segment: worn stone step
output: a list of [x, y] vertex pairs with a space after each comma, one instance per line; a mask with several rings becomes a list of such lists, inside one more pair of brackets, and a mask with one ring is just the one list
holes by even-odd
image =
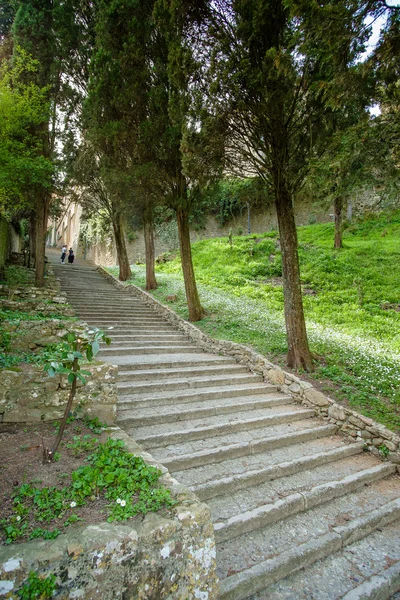
[[[65, 290], [65, 287], [64, 290], [67, 295], [74, 303], [78, 307], [91, 310], [95, 308], [101, 310], [105, 308], [105, 305], [107, 308], [114, 307], [119, 308], [122, 306], [132, 306], [143, 309], [145, 308], [142, 302], [132, 296], [124, 294], [116, 294], [111, 292], [110, 294], [102, 293], [99, 297], [95, 298], [82, 296], [82, 294], [78, 292], [75, 293], [70, 290]], [[151, 310], [149, 307], [147, 310]]]
[[[382, 463], [373, 467], [352, 473], [340, 479], [323, 483], [310, 489], [292, 493], [285, 497], [272, 503], [264, 504], [253, 509], [244, 511], [229, 518], [222, 522], [218, 522], [214, 524], [215, 535], [218, 542], [226, 541], [290, 516], [331, 500], [336, 497], [350, 493], [362, 486], [388, 476], [396, 472], [396, 466], [389, 463]], [[233, 502], [230, 498], [230, 510]]]
[[167, 423], [173, 423], [180, 421], [202, 418], [210, 416], [226, 414], [244, 410], [248, 411], [275, 406], [284, 405], [291, 401], [290, 397], [282, 395], [270, 398], [263, 398], [250, 402], [239, 402], [226, 404], [216, 404], [213, 401], [213, 406], [204, 406], [196, 408], [187, 408], [187, 405], [177, 406], [173, 406], [174, 410], [168, 412], [158, 411], [155, 415], [153, 410], [141, 411], [123, 410], [117, 409], [117, 420], [120, 425], [127, 425], [134, 427]]
[[156, 334], [157, 333], [168, 333], [174, 331], [171, 325], [165, 324], [149, 324], [144, 327], [139, 324], [130, 325], [130, 326], [120, 324], [117, 322], [110, 326], [114, 334], [120, 334], [129, 333], [130, 335], [134, 335], [137, 333], [142, 334], [147, 331], [147, 332]]
[[156, 354], [165, 353], [171, 354], [176, 353], [201, 353], [204, 351], [197, 346], [182, 344], [175, 346], [169, 345], [160, 344], [147, 346], [141, 345], [135, 346], [131, 345], [127, 346], [118, 346], [114, 347], [111, 345], [101, 349], [98, 356], [106, 362], [108, 357], [112, 358], [115, 355], [123, 354], [124, 356], [131, 355]]
[[161, 455], [164, 454], [162, 461], [165, 466], [172, 472], [220, 463], [224, 461], [249, 456], [256, 454], [273, 450], [279, 448], [284, 448], [293, 444], [298, 444], [306, 441], [310, 441], [335, 434], [337, 431], [337, 427], [333, 425], [321, 425], [318, 423], [312, 427], [307, 428], [305, 424], [309, 424], [308, 420], [304, 422], [298, 421], [303, 425], [303, 429], [296, 431], [288, 431], [288, 424], [284, 424], [285, 431], [270, 432], [259, 439], [222, 445], [209, 449], [195, 451], [191, 453], [185, 453], [168, 455], [168, 449], [162, 448], [158, 452], [155, 447], [151, 453], [157, 458], [161, 459]]
[[131, 325], [135, 326], [139, 326], [144, 329], [148, 325], [156, 325], [164, 322], [158, 317], [148, 317], [144, 318], [132, 316], [121, 318], [111, 318], [95, 317], [91, 317], [84, 319], [89, 323], [94, 322], [103, 324], [104, 325], [111, 325], [115, 324], [122, 325], [128, 327]]
[[119, 397], [118, 408], [124, 408], [124, 403], [130, 403], [132, 407], [144, 407], [148, 406], [152, 403], [158, 406], [203, 400], [242, 397], [264, 394], [274, 393], [278, 391], [278, 386], [270, 384], [247, 384], [243, 384], [219, 386], [217, 389], [213, 388], [199, 388], [196, 390], [180, 390], [178, 394], [174, 392], [167, 393], [163, 392], [128, 394], [119, 393]]
[[393, 522], [390, 526], [380, 527], [361, 540], [347, 546], [340, 552], [335, 553], [315, 563], [308, 568], [277, 582], [261, 592], [251, 596], [251, 600], [264, 600], [267, 596], [269, 600], [293, 600], [295, 591], [297, 600], [308, 600], [313, 597], [322, 600], [385, 600], [399, 598], [396, 592], [400, 590], [400, 524]]
[[114, 330], [113, 337], [114, 341], [120, 341], [133, 339], [138, 340], [146, 339], [153, 340], [174, 341], [182, 339], [183, 340], [188, 340], [189, 338], [183, 334], [177, 333], [173, 331], [168, 331], [164, 333], [154, 330], [151, 332], [147, 331], [146, 333], [142, 330], [137, 331], [132, 333], [128, 331], [118, 331]]
[[180, 347], [180, 348], [188, 346], [193, 348], [193, 342], [186, 338], [175, 340], [176, 339], [159, 340], [158, 338], [154, 339], [144, 338], [138, 340], [135, 338], [128, 340], [113, 340], [113, 349], [120, 350], [118, 349], [125, 348], [146, 347], [150, 347], [163, 345], [171, 348]]
[[218, 374], [225, 375], [241, 373], [249, 373], [248, 368], [238, 364], [219, 364], [215, 365], [213, 361], [212, 363], [198, 366], [176, 365], [171, 364], [169, 368], [157, 368], [156, 364], [153, 368], [139, 369], [141, 368], [128, 370], [123, 367], [118, 371], [118, 381], [141, 381], [165, 379], [171, 377], [176, 377], [177, 375], [192, 376], [199, 376], [207, 374]]
[[150, 310], [143, 307], [130, 304], [125, 305], [127, 306], [123, 306], [119, 303], [114, 306], [107, 305], [107, 307], [87, 308], [83, 306], [77, 306], [77, 310], [80, 315], [87, 316], [106, 316], [104, 317], [112, 316], [125, 317], [130, 314], [141, 316], [145, 316], [154, 317], [159, 316], [152, 310]]
[[118, 332], [113, 331], [112, 342], [115, 348], [122, 345], [129, 345], [133, 343], [137, 344], [158, 343], [169, 344], [190, 343], [192, 346], [193, 342], [189, 338], [180, 335], [167, 333], [163, 334], [159, 332], [145, 335], [136, 333]]
[[361, 517], [366, 513], [373, 511], [398, 498], [399, 475], [393, 475], [361, 487], [349, 494], [337, 497], [328, 502], [315, 506], [304, 512], [297, 513], [282, 520], [218, 544], [217, 548], [218, 558], [218, 574], [221, 580], [236, 572], [244, 571], [259, 563], [276, 556], [291, 547], [295, 547], [303, 544], [311, 539], [330, 532], [335, 528]]
[[[253, 595], [264, 590], [276, 582], [309, 566], [331, 554], [342, 551], [345, 547], [356, 543], [375, 531], [397, 521], [400, 516], [400, 499], [396, 499], [341, 526], [321, 535], [316, 535], [303, 544], [290, 546], [279, 554], [221, 580], [220, 595], [220, 600], [244, 600], [249, 598]], [[267, 596], [260, 596], [260, 598], [269, 597], [267, 591]]]
[[122, 376], [143, 372], [147, 373], [156, 372], [159, 370], [165, 370], [166, 374], [170, 370], [179, 370], [179, 372], [185, 369], [209, 367], [219, 368], [219, 366], [223, 367], [228, 365], [232, 365], [232, 360], [223, 356], [211, 355], [203, 353], [205, 354], [194, 356], [190, 356], [190, 362], [181, 360], [162, 361], [157, 357], [144, 357], [143, 362], [136, 358], [137, 362], [132, 362], [120, 366], [119, 371]]
[[199, 388], [203, 388], [241, 384], [262, 383], [262, 377], [250, 373], [243, 373], [245, 374], [216, 375], [184, 377], [176, 378], [171, 377], [158, 383], [154, 381], [127, 381], [129, 382], [118, 381], [118, 392], [122, 394], [130, 394], [151, 392], [155, 391], [184, 390]]
[[[214, 478], [210, 481], [190, 485], [191, 489], [198, 495], [201, 500], [205, 501], [218, 496], [225, 495], [273, 480], [311, 469], [317, 466], [324, 465], [361, 453], [364, 447], [364, 443], [356, 443], [344, 446], [340, 446], [333, 449], [304, 456], [269, 466], [252, 470], [218, 479]], [[180, 474], [175, 473], [175, 477], [180, 481], [186, 485], [188, 484]], [[190, 473], [194, 472], [193, 468]]]
[[[307, 416], [311, 417], [315, 414], [313, 410], [307, 409], [299, 409], [298, 411], [294, 410], [283, 411], [272, 415], [268, 415], [249, 418], [243, 418], [239, 421], [235, 421], [223, 423], [219, 423], [203, 427], [200, 427], [160, 434], [155, 433], [151, 435], [143, 434], [143, 427], [134, 436], [138, 443], [143, 444], [145, 448], [149, 448], [196, 439], [205, 439], [211, 437], [222, 435], [227, 432], [242, 431], [253, 428], [269, 427], [278, 423], [291, 422], [297, 419], [303, 419]], [[281, 411], [283, 407], [279, 407]]]

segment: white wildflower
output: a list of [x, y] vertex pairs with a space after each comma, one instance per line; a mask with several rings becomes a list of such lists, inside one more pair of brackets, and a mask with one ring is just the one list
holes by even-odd
[[123, 508], [124, 506], [125, 508], [126, 502], [125, 500], [121, 500], [120, 503], [120, 504]]
[[118, 504], [122, 504], [122, 500], [119, 498], [117, 498], [116, 503]]
[[72, 508], [76, 507], [76, 503], [77, 502], [73, 501], [70, 503], [70, 507]]
[[17, 520], [18, 522], [21, 520], [21, 516], [18, 515], [16, 518], [16, 522]]

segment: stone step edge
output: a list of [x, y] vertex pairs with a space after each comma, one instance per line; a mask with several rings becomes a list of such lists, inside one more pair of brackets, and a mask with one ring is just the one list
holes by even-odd
[[273, 558], [262, 562], [248, 569], [222, 580], [220, 586], [220, 600], [244, 600], [250, 596], [287, 577], [334, 553], [342, 550], [347, 546], [364, 538], [377, 529], [386, 526], [400, 518], [400, 499], [396, 499], [343, 526], [336, 527], [335, 531], [322, 535], [296, 547], [288, 550]]
[[266, 526], [277, 521], [311, 509], [324, 503], [352, 492], [360, 487], [388, 476], [396, 472], [396, 466], [390, 463], [382, 463], [374, 467], [357, 472], [340, 479], [315, 486], [304, 492], [297, 492], [273, 503], [260, 506], [255, 509], [233, 516], [223, 523], [214, 523], [215, 536], [217, 543], [223, 542]]
[[[200, 400], [207, 396], [213, 398], [217, 394], [222, 398], [227, 397], [231, 394], [238, 395], [253, 395], [275, 393], [279, 390], [277, 385], [267, 384], [262, 383], [257, 385], [247, 384], [228, 386], [221, 386], [217, 389], [203, 388], [198, 388], [195, 390], [184, 390], [180, 392], [179, 397], [180, 402], [196, 400]], [[169, 394], [164, 394], [159, 392], [155, 392], [151, 395], [145, 394], [134, 394], [134, 400], [122, 400], [117, 404], [130, 403], [137, 406], [140, 401], [145, 401], [146, 407], [150, 401], [159, 402], [161, 401], [167, 404], [177, 402], [177, 394], [172, 392]], [[119, 394], [122, 398], [124, 395], [129, 396], [129, 394], [123, 394], [120, 389]]]
[[163, 346], [159, 345], [157, 346], [147, 346], [123, 347], [113, 348], [108, 346], [106, 350], [101, 350], [100, 358], [105, 357], [113, 358], [114, 356], [127, 355], [156, 354], [175, 354], [182, 354], [186, 353], [201, 354], [204, 352], [200, 347], [187, 345], [188, 346]]
[[231, 386], [230, 382], [247, 383], [259, 383], [264, 385], [262, 378], [249, 372], [247, 373], [223, 374], [219, 375], [211, 374], [207, 376], [195, 375], [191, 377], [187, 376], [181, 377], [171, 377], [168, 381], [164, 381], [158, 384], [156, 383], [144, 381], [132, 382], [131, 381], [123, 382], [118, 381], [118, 390], [122, 392], [131, 388], [134, 393], [141, 387], [143, 390], [152, 389], [156, 390], [157, 386], [161, 386], [167, 390], [168, 388], [177, 385], [189, 388], [198, 387], [194, 384], [214, 383], [224, 383]]
[[277, 424], [292, 422], [307, 418], [311, 418], [315, 415], [315, 411], [311, 409], [305, 410], [290, 411], [282, 413], [233, 422], [203, 427], [195, 428], [179, 432], [172, 432], [161, 434], [148, 435], [142, 438], [139, 431], [139, 436], [135, 438], [139, 444], [143, 444], [147, 448], [162, 446], [217, 436], [220, 436], [225, 434], [271, 426]]
[[362, 453], [364, 448], [364, 443], [354, 443], [346, 446], [305, 456], [268, 467], [257, 469], [243, 473], [203, 483], [190, 486], [190, 489], [195, 492], [202, 501], [206, 501], [214, 497], [234, 492], [256, 485], [287, 476], [312, 468], [323, 465], [352, 456]]
[[186, 421], [195, 418], [200, 418], [210, 416], [217, 416], [232, 413], [239, 411], [248, 411], [259, 408], [265, 408], [279, 406], [283, 404], [290, 404], [294, 402], [290, 396], [279, 395], [279, 397], [266, 399], [262, 399], [246, 403], [223, 404], [209, 407], [204, 407], [193, 409], [186, 409], [182, 408], [181, 410], [168, 413], [157, 412], [157, 415], [148, 415], [131, 417], [123, 415], [132, 409], [122, 410], [118, 409], [118, 414], [117, 419], [120, 424], [128, 424], [132, 426], [144, 426], [147, 424], [160, 424], [181, 421]]
[[343, 596], [342, 596], [341, 600], [389, 600], [393, 594], [400, 590], [400, 561], [383, 571], [378, 575], [373, 576]]
[[[125, 348], [150, 347], [156, 347], [168, 345], [168, 347], [194, 347], [192, 342], [185, 338], [174, 340], [175, 339], [168, 340], [164, 340], [159, 338], [158, 336], [153, 339], [147, 337], [142, 339], [138, 339], [134, 336], [132, 336], [132, 339], [126, 339], [120, 340], [112, 339], [112, 348], [118, 350]], [[104, 348], [104, 344], [102, 342], [100, 347]]]
[[[205, 365], [189, 366], [177, 368], [172, 367], [168, 368], [156, 368], [159, 366], [156, 364], [153, 369], [139, 369], [126, 370], [125, 365], [118, 371], [118, 379], [132, 376], [131, 377], [140, 381], [146, 381], [148, 377], [154, 376], [158, 378], [162, 378], [182, 374], [190, 376], [193, 373], [200, 376], [202, 373], [207, 374], [207, 373], [211, 374], [215, 372], [222, 372], [224, 374], [249, 373], [246, 367], [236, 364], [231, 365], [222, 363], [218, 365]], [[129, 381], [130, 379], [125, 380]]]
[[163, 464], [172, 472], [181, 471], [196, 467], [220, 463], [226, 460], [234, 459], [284, 447], [337, 434], [337, 427], [333, 425], [320, 425], [322, 426], [306, 429], [299, 432], [263, 438], [257, 441], [245, 442], [237, 444], [228, 445], [210, 450], [206, 450], [170, 458], [163, 458]]
[[[201, 360], [195, 359], [198, 361], [193, 364], [192, 362], [182, 361], [159, 362], [149, 363], [144, 362], [140, 363], [128, 364], [120, 365], [120, 370], [122, 373], [131, 374], [144, 370], [149, 371], [156, 371], [159, 369], [168, 369], [186, 368], [190, 364], [192, 368], [199, 368], [203, 366], [214, 366], [212, 367], [228, 366], [237, 363], [232, 363], [232, 361], [224, 357], [219, 357], [213, 356], [213, 358], [208, 358]], [[241, 367], [243, 368], [248, 369], [245, 367]]]
[[147, 396], [137, 399], [138, 394], [131, 399], [125, 400], [131, 396], [127, 395], [121, 395], [121, 399], [117, 400], [117, 413], [129, 410], [135, 410], [154, 407], [158, 410], [164, 407], [168, 407], [172, 405], [189, 405], [193, 402], [209, 402], [222, 399], [235, 401], [238, 397], [242, 398], [243, 403], [252, 402], [259, 398], [262, 399], [270, 399], [276, 396], [289, 398], [287, 403], [292, 403], [292, 397], [284, 395], [280, 392], [276, 392], [269, 390], [265, 393], [261, 393], [260, 391], [235, 389], [222, 392], [216, 391], [215, 388], [201, 388], [201, 393], [188, 393], [180, 392], [178, 396], [177, 393], [166, 396]]

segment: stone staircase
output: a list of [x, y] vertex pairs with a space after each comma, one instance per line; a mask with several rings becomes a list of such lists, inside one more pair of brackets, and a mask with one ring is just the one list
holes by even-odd
[[205, 353], [179, 331], [159, 317], [137, 297], [116, 288], [89, 264], [79, 260], [75, 265], [53, 265], [68, 299], [81, 319], [93, 326], [111, 327], [112, 345], [101, 350], [99, 358], [119, 365], [118, 390], [118, 424], [157, 459], [165, 465], [177, 480], [194, 491], [211, 509], [217, 545], [217, 560], [222, 600], [310, 600], [349, 600], [398, 598], [400, 587], [400, 479], [395, 466], [363, 451], [363, 445], [338, 436], [335, 426], [315, 418], [314, 411], [298, 405], [291, 398], [229, 358]]

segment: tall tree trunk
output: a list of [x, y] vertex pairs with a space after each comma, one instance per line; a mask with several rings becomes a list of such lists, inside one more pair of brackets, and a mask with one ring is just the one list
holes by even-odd
[[119, 281], [125, 281], [130, 279], [132, 274], [130, 266], [127, 252], [125, 239], [123, 229], [122, 220], [121, 216], [119, 212], [115, 212], [113, 216], [113, 225], [114, 235], [117, 253], [117, 257], [119, 268]]
[[334, 211], [335, 225], [334, 248], [338, 249], [343, 247], [342, 240], [342, 212], [344, 203], [342, 196], [336, 196], [334, 202]]
[[156, 289], [158, 286], [155, 275], [155, 248], [154, 237], [153, 216], [152, 207], [147, 207], [144, 212], [144, 231], [145, 245], [146, 267], [146, 290]]
[[303, 369], [310, 372], [313, 370], [312, 358], [309, 348], [306, 330], [302, 298], [299, 264], [297, 234], [291, 195], [282, 180], [275, 193], [275, 199], [279, 228], [282, 258], [284, 302], [285, 319], [287, 335], [288, 349], [287, 360], [288, 366], [292, 368]]
[[42, 193], [38, 193], [36, 202], [35, 225], [35, 287], [44, 287], [45, 283], [44, 279], [45, 271], [45, 248], [47, 228], [48, 204], [48, 194], [47, 190], [43, 190]]
[[189, 320], [193, 322], [201, 320], [205, 315], [205, 311], [201, 305], [196, 284], [192, 258], [189, 226], [188, 213], [183, 209], [177, 209], [177, 220], [180, 245], [180, 251], [182, 268], [189, 314]]

